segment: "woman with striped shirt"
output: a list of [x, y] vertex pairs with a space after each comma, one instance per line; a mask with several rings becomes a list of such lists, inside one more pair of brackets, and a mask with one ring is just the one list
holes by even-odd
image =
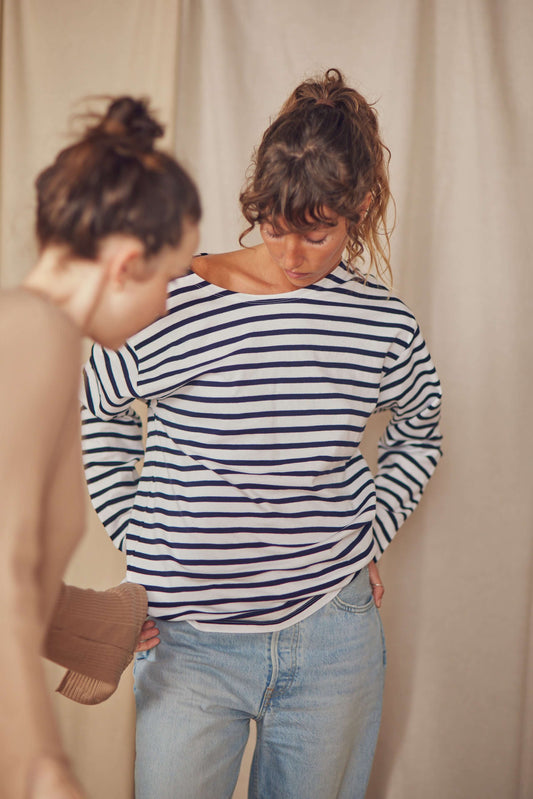
[[[386, 149], [380, 138], [374, 109], [332, 69], [323, 77], [299, 85], [263, 136], [241, 203], [250, 230], [258, 225], [264, 243], [220, 255], [196, 257], [191, 274], [170, 284], [168, 315], [133, 337], [116, 354], [96, 345], [85, 370], [83, 427], [86, 474], [93, 503], [115, 544], [127, 552], [128, 578], [145, 586], [161, 638], [159, 646], [136, 657], [135, 678], [137, 713], [136, 799], [204, 799], [232, 797], [251, 718], [257, 722], [257, 739], [248, 796], [266, 799], [354, 799], [365, 795], [379, 725], [384, 673], [384, 646], [378, 609], [383, 591], [376, 561], [416, 505], [440, 457], [438, 378], [413, 314], [381, 284], [390, 272], [386, 215], [389, 193]], [[380, 442], [378, 474], [373, 477], [360, 451], [360, 441], [371, 413], [388, 409], [392, 417]], [[143, 444], [141, 423], [131, 403], [137, 398], [147, 403], [147, 440]], [[366, 252], [378, 279], [364, 275], [354, 264]], [[144, 457], [140, 477], [135, 465]]]

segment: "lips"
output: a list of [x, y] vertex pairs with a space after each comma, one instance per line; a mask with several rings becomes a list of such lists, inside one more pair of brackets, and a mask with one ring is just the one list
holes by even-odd
[[285, 270], [286, 276], [296, 279], [308, 278], [308, 274], [306, 273], [300, 273], [294, 272], [290, 270]]

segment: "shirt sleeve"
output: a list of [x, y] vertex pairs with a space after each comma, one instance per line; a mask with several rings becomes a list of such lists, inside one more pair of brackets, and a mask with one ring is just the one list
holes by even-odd
[[136, 386], [138, 367], [135, 351], [127, 344], [118, 351], [112, 351], [95, 344], [84, 370], [81, 396], [82, 436], [83, 459], [88, 489], [94, 508], [116, 547], [124, 550], [126, 532], [135, 498], [139, 477], [136, 465], [144, 456], [144, 450], [141, 418], [131, 405], [139, 397]]
[[373, 531], [378, 548], [378, 559], [389, 544], [399, 528], [416, 507], [429, 480], [433, 473], [442, 454], [439, 426], [441, 403], [441, 389], [436, 371], [419, 328], [416, 326], [412, 339], [405, 344], [397, 342], [390, 352], [386, 362], [376, 410], [390, 410], [393, 416], [378, 444], [378, 470], [375, 481], [376, 489], [376, 514]]

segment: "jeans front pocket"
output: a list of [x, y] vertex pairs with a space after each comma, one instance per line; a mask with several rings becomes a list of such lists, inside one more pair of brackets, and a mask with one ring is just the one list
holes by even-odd
[[340, 610], [353, 613], [364, 613], [370, 610], [374, 607], [374, 602], [368, 574], [368, 570], [365, 566], [337, 595], [332, 601], [332, 605]]
[[134, 653], [133, 662], [133, 674], [135, 680], [139, 669], [143, 667], [148, 660], [154, 655], [154, 650], [157, 649], [157, 646], [147, 650], [141, 651]]

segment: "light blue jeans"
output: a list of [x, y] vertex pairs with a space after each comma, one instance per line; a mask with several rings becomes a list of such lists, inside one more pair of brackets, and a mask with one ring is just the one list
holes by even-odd
[[257, 721], [257, 743], [251, 771], [249, 799], [364, 799], [380, 722], [385, 665], [385, 649], [380, 618], [371, 595], [367, 569], [363, 570], [333, 601], [303, 621], [279, 632], [225, 633], [198, 631], [186, 622], [159, 622], [161, 643], [151, 651], [137, 655], [134, 672], [137, 709], [136, 799], [231, 799], [252, 719]]

